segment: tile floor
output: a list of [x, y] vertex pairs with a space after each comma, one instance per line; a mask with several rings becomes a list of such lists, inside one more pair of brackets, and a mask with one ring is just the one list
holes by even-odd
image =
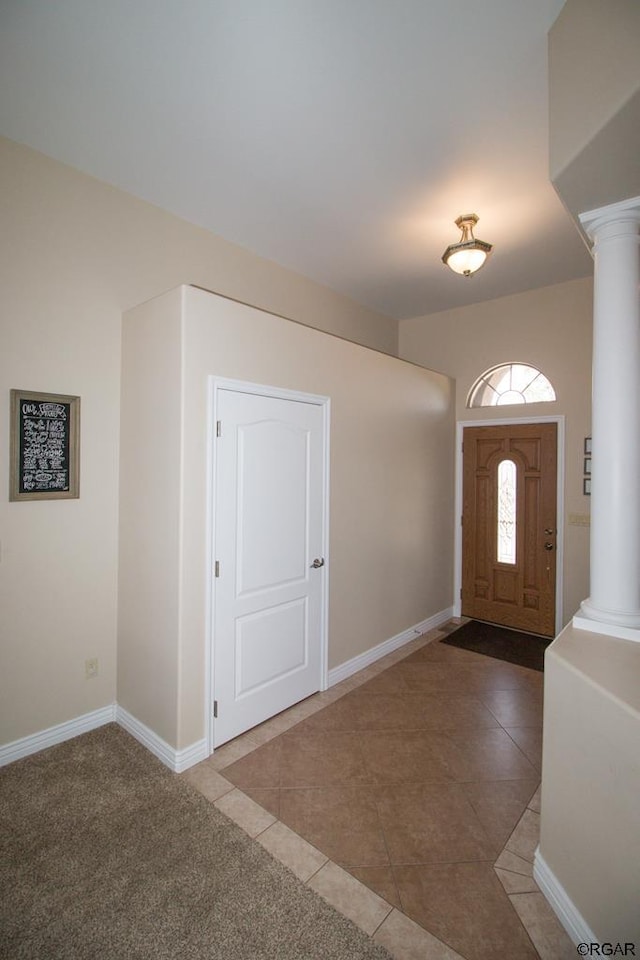
[[437, 642], [459, 623], [452, 624], [419, 638], [333, 688], [310, 698], [217, 750], [213, 756], [182, 775], [337, 908], [388, 949], [397, 960], [538, 960], [565, 960], [577, 954], [533, 880], [532, 867], [538, 836], [543, 674]]

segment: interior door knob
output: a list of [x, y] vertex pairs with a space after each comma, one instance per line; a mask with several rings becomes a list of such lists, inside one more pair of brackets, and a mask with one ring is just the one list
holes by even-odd
[[317, 558], [312, 562], [311, 567], [315, 569], [321, 568], [324, 564], [325, 563], [324, 558]]
[[548, 551], [549, 551], [553, 550], [554, 546], [553, 542], [549, 541], [546, 541], [544, 545], [544, 549]]

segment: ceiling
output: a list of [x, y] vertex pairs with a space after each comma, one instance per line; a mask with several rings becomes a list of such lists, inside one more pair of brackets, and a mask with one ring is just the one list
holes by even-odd
[[[376, 311], [397, 318], [417, 316], [591, 274], [592, 258], [548, 180], [546, 35], [564, 0], [153, 0], [0, 0], [0, 133], [121, 188], [346, 295]], [[480, 215], [476, 236], [495, 245], [488, 264], [471, 279], [455, 275], [440, 262], [444, 247], [460, 238], [454, 218], [470, 211]]]

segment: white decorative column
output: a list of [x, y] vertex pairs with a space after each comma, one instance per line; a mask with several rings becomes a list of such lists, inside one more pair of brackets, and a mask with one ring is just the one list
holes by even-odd
[[580, 611], [573, 621], [574, 627], [640, 641], [640, 201], [640, 197], [581, 214], [580, 220], [594, 244], [594, 307], [593, 340], [590, 597], [582, 603]]

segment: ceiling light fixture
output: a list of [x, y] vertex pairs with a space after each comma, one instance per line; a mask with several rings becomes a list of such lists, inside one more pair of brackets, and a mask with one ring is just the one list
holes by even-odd
[[443, 262], [455, 272], [468, 277], [481, 268], [492, 249], [492, 245], [483, 241], [474, 238], [473, 229], [479, 218], [475, 213], [458, 217], [455, 222], [462, 232], [460, 241], [447, 247], [442, 257]]

